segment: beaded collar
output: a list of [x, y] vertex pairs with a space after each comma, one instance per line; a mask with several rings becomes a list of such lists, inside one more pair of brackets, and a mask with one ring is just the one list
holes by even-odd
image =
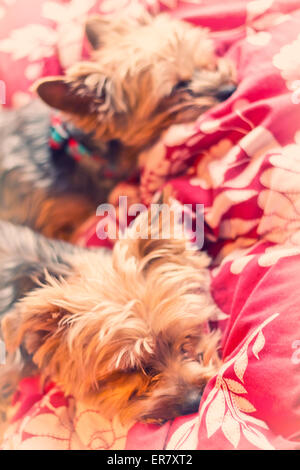
[[49, 144], [50, 149], [55, 152], [62, 152], [62, 151], [76, 161], [92, 160], [96, 162], [100, 171], [102, 168], [103, 176], [110, 178], [114, 178], [118, 179], [123, 176], [118, 169], [118, 165], [114, 164], [102, 156], [90, 150], [84, 143], [80, 141], [80, 135], [78, 132], [75, 136], [72, 132], [71, 127], [63, 120], [59, 114], [54, 114], [51, 118]]

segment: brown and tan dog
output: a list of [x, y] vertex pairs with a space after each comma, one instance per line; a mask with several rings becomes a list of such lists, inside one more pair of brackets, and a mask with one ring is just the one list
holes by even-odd
[[162, 14], [153, 17], [146, 13], [136, 19], [120, 18], [110, 20], [100, 17], [92, 17], [86, 23], [86, 33], [93, 48], [92, 59], [75, 65], [67, 71], [66, 76], [43, 79], [36, 84], [35, 89], [41, 100], [51, 107], [63, 112], [64, 121], [72, 133], [94, 153], [100, 155], [115, 172], [115, 177], [105, 178], [105, 166], [97, 166], [97, 162], [90, 160], [75, 162], [62, 150], [54, 154], [49, 152], [47, 138], [49, 131], [49, 110], [35, 103], [16, 113], [0, 116], [0, 219], [27, 225], [50, 237], [70, 240], [74, 231], [96, 208], [101, 203], [105, 202], [115, 185], [137, 171], [140, 153], [155, 142], [166, 128], [173, 124], [193, 121], [202, 113], [230, 96], [235, 90], [233, 68], [228, 61], [216, 57], [208, 31]]
[[[117, 242], [112, 252], [83, 250], [64, 243], [51, 241], [25, 227], [0, 222], [0, 260], [2, 268], [2, 279], [0, 283], [0, 312], [5, 315], [2, 321], [2, 330], [8, 352], [8, 367], [3, 369], [0, 386], [5, 391], [30, 368], [41, 373], [43, 378], [55, 380], [65, 393], [71, 393], [78, 399], [97, 404], [109, 415], [120, 414], [124, 421], [136, 419], [149, 422], [160, 422], [197, 409], [203, 388], [219, 367], [220, 362], [217, 350], [218, 334], [209, 332], [207, 324], [218, 312], [210, 295], [208, 266], [209, 260], [205, 254], [188, 250], [185, 240], [126, 238]], [[123, 175], [128, 175], [138, 167], [139, 153], [158, 139], [161, 133], [172, 124], [195, 120], [200, 114], [231, 95], [235, 89], [232, 68], [229, 63], [216, 57], [207, 31], [163, 15], [154, 18], [146, 14], [138, 20], [120, 19], [109, 21], [96, 17], [90, 19], [85, 29], [94, 49], [93, 60], [77, 64], [68, 71], [67, 76], [44, 79], [36, 85], [37, 92], [44, 102], [60, 111], [87, 136], [105, 159], [112, 159]], [[4, 158], [1, 163], [4, 188], [24, 183], [18, 202], [27, 206], [25, 212], [19, 209], [20, 217], [6, 217], [11, 207], [1, 209], [0, 216], [34, 228], [49, 236], [67, 239], [78, 221], [76, 206], [81, 220], [85, 212], [79, 198], [94, 207], [106, 200], [115, 183], [103, 180], [101, 172], [91, 171], [79, 164], [66, 172], [59, 166], [53, 171], [53, 162], [30, 158], [20, 151], [16, 167], [12, 159]], [[71, 199], [78, 194], [77, 205], [66, 214], [61, 209], [61, 197]], [[47, 218], [47, 206], [51, 209], [53, 219]], [[31, 196], [37, 188], [38, 198]]]
[[[150, 422], [161, 422], [197, 410], [203, 389], [207, 382], [217, 371], [220, 365], [218, 353], [219, 332], [210, 332], [207, 322], [217, 318], [219, 312], [210, 295], [209, 259], [205, 253], [191, 250], [185, 239], [146, 237], [148, 227], [140, 221], [149, 215], [145, 213], [140, 215], [125, 237], [116, 242], [112, 252], [100, 249], [94, 251], [81, 249], [61, 242], [53, 242], [25, 228], [5, 223], [0, 224], [0, 259], [7, 282], [0, 292], [2, 305], [10, 303], [10, 308], [2, 320], [2, 331], [8, 353], [8, 366], [3, 368], [0, 383], [2, 390], [8, 392], [21, 376], [28, 374], [29, 368], [40, 373], [44, 379], [54, 380], [66, 394], [72, 394], [77, 399], [99, 407], [108, 417], [119, 415], [123, 421], [140, 420]], [[23, 287], [32, 289], [25, 296], [19, 294]], [[3, 237], [11, 239], [9, 245], [2, 245]], [[19, 347], [27, 358], [20, 361]], [[142, 236], [136, 236], [137, 228]], [[13, 297], [21, 299], [14, 303]]]

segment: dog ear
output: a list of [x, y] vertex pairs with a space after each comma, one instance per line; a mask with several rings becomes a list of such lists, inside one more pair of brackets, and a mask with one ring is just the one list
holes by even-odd
[[94, 15], [89, 17], [85, 25], [85, 33], [88, 40], [93, 50], [99, 49], [103, 41], [101, 37], [104, 37], [105, 29], [109, 28], [109, 23], [106, 18], [99, 15]]
[[[31, 360], [30, 355], [39, 352], [40, 348], [46, 343], [42, 355], [37, 358], [42, 363], [48, 363], [54, 352], [59, 350], [59, 322], [67, 313], [62, 309], [53, 307], [42, 294], [41, 284], [47, 282], [50, 277], [54, 281], [68, 277], [72, 271], [72, 259], [75, 254], [83, 250], [63, 242], [51, 240], [35, 233], [28, 228], [1, 221], [0, 226], [0, 263], [1, 267], [0, 284], [0, 338], [4, 340], [5, 348], [7, 352], [7, 365], [0, 372], [0, 400], [8, 381], [12, 386], [16, 386], [24, 371], [26, 373], [34, 367]], [[16, 356], [18, 362], [9, 367], [10, 359]], [[32, 290], [36, 293], [32, 298], [27, 298]], [[44, 341], [48, 336], [50, 341]]]
[[110, 96], [110, 89], [107, 77], [98, 71], [100, 70], [95, 71], [93, 67], [88, 68], [88, 64], [81, 63], [70, 69], [70, 78], [60, 76], [42, 79], [38, 81], [34, 84], [33, 89], [44, 102], [49, 106], [66, 113], [80, 116], [84, 116], [94, 114], [100, 114], [102, 106], [109, 110]]
[[8, 352], [13, 353], [22, 345], [23, 349], [30, 355], [34, 355], [45, 342], [46, 338], [51, 336], [54, 337], [56, 332], [58, 329], [58, 323], [62, 316], [58, 314], [58, 312], [51, 311], [51, 307], [47, 305], [27, 305], [25, 308], [26, 302], [27, 301], [22, 302], [5, 315], [1, 322], [1, 332]]
[[88, 94], [81, 94], [73, 88], [72, 82], [67, 81], [66, 78], [58, 76], [39, 80], [34, 86], [33, 89], [46, 104], [51, 107], [67, 113], [74, 114], [85, 115], [89, 113], [94, 98]]
[[68, 343], [64, 339], [68, 327], [64, 322], [71, 315], [65, 310], [54, 306], [45, 298], [41, 288], [40, 293], [36, 289], [17, 304], [1, 321], [1, 331], [8, 357], [20, 352], [22, 357], [23, 363], [25, 368], [31, 364], [31, 367], [37, 367], [45, 377], [49, 376], [56, 377], [60, 376], [61, 368], [68, 369], [63, 371], [62, 375], [67, 377], [67, 374], [72, 374], [75, 369], [69, 363], [73, 361], [69, 354]]
[[116, 39], [116, 36], [124, 34], [134, 29], [138, 25], [145, 25], [150, 23], [152, 17], [146, 10], [142, 9], [136, 9], [135, 15], [130, 15], [130, 17], [124, 15], [114, 16], [113, 18], [102, 15], [91, 15], [87, 20], [85, 26], [85, 33], [90, 44], [93, 50], [97, 50], [111, 38]]
[[149, 259], [152, 264], [155, 259], [158, 260], [164, 257], [166, 262], [166, 257], [175, 256], [181, 256], [188, 251], [188, 241], [183, 231], [182, 215], [183, 213], [181, 208], [171, 196], [169, 188], [167, 186], [165, 189], [149, 207], [147, 211], [142, 212], [134, 221], [128, 230], [125, 239], [125, 243], [128, 243], [129, 250], [137, 259], [144, 263]]
[[1, 266], [0, 289], [0, 317], [2, 314], [1, 327], [1, 333], [4, 339], [7, 351], [12, 354], [22, 343], [29, 354], [33, 354], [43, 342], [46, 336], [57, 330], [57, 325], [62, 312], [58, 309], [53, 310], [38, 292], [30, 301], [25, 301], [26, 297], [30, 291], [43, 291], [39, 286], [48, 279], [62, 279], [69, 276], [72, 271], [72, 265], [71, 258], [78, 248], [63, 242], [50, 240], [34, 232], [28, 228], [1, 221], [0, 226], [0, 262]]

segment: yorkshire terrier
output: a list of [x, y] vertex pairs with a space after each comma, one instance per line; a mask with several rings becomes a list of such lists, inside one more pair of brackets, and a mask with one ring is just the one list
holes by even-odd
[[[27, 225], [49, 237], [70, 240], [74, 231], [89, 215], [94, 213], [98, 204], [107, 201], [110, 192], [118, 182], [134, 176], [139, 166], [139, 156], [144, 149], [152, 145], [167, 128], [176, 123], [191, 122], [211, 107], [230, 97], [235, 90], [233, 67], [228, 61], [216, 57], [212, 42], [206, 30], [172, 18], [164, 14], [153, 17], [146, 13], [137, 19], [119, 18], [111, 20], [101, 17], [91, 17], [86, 24], [86, 34], [93, 49], [91, 61], [81, 62], [69, 69], [66, 76], [42, 79], [34, 87], [41, 100], [51, 107], [62, 112], [63, 120], [61, 124], [56, 124], [55, 135], [49, 147], [50, 111], [40, 102], [35, 102], [16, 112], [4, 112], [0, 114], [0, 219]], [[85, 149], [85, 158], [79, 153], [71, 158], [74, 140]]]
[[[2, 367], [0, 386], [3, 395], [9, 395], [20, 377], [38, 370], [43, 378], [54, 380], [65, 393], [98, 406], [110, 416], [117, 414], [124, 420], [159, 422], [198, 410], [203, 387], [219, 368], [218, 332], [210, 332], [209, 323], [219, 312], [209, 293], [209, 258], [202, 252], [190, 251], [184, 239], [140, 238], [130, 235], [116, 242], [112, 251], [83, 249], [57, 239], [69, 240], [75, 229], [100, 203], [105, 202], [116, 183], [133, 175], [138, 170], [140, 153], [155, 142], [171, 124], [194, 121], [202, 112], [230, 97], [235, 90], [232, 65], [216, 56], [207, 31], [161, 14], [155, 17], [145, 14], [142, 18], [109, 20], [98, 17], [89, 18], [86, 27], [87, 36], [93, 48], [93, 60], [74, 65], [64, 77], [45, 78], [36, 84], [36, 92], [45, 103], [63, 113], [62, 134], [74, 136], [96, 159], [72, 159], [65, 139], [62, 146], [49, 147], [49, 109], [36, 102], [20, 111], [0, 115], [0, 187], [1, 193], [0, 218], [7, 220], [0, 223], [0, 308], [2, 333], [8, 352], [7, 365]], [[107, 167], [116, 171], [112, 178], [105, 178]]]
[[[6, 313], [2, 320], [1, 329], [8, 353], [6, 366], [2, 366], [0, 389], [3, 395], [11, 393], [20, 378], [38, 370], [44, 380], [53, 379], [66, 394], [71, 394], [77, 399], [97, 407], [109, 417], [118, 415], [123, 422], [138, 420], [148, 422], [160, 422], [197, 411], [204, 387], [220, 366], [218, 351], [218, 331], [210, 332], [209, 321], [218, 319], [218, 309], [211, 297], [209, 289], [209, 259], [205, 253], [192, 251], [184, 239], [143, 236], [145, 231], [136, 236], [136, 225], [141, 226], [140, 218], [150, 217], [147, 212], [138, 217], [126, 235], [116, 243], [112, 251], [104, 249], [89, 250], [61, 241], [54, 241], [23, 227], [4, 222], [0, 222], [0, 254], [1, 272], [0, 311]], [[153, 217], [149, 223], [153, 227]]]

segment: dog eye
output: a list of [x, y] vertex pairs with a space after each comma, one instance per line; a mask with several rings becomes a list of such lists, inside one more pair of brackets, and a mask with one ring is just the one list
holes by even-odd
[[200, 364], [202, 364], [204, 360], [204, 355], [202, 352], [197, 355], [197, 359]]
[[143, 370], [146, 376], [154, 377], [156, 375], [156, 371], [151, 367], [147, 367], [143, 368]]
[[182, 80], [180, 81], [173, 87], [172, 92], [173, 93], [179, 90], [184, 89], [188, 87], [190, 82], [189, 80]]
[[188, 358], [190, 356], [191, 350], [191, 345], [187, 342], [185, 342], [185, 343], [181, 345], [180, 350], [181, 353], [184, 359]]

